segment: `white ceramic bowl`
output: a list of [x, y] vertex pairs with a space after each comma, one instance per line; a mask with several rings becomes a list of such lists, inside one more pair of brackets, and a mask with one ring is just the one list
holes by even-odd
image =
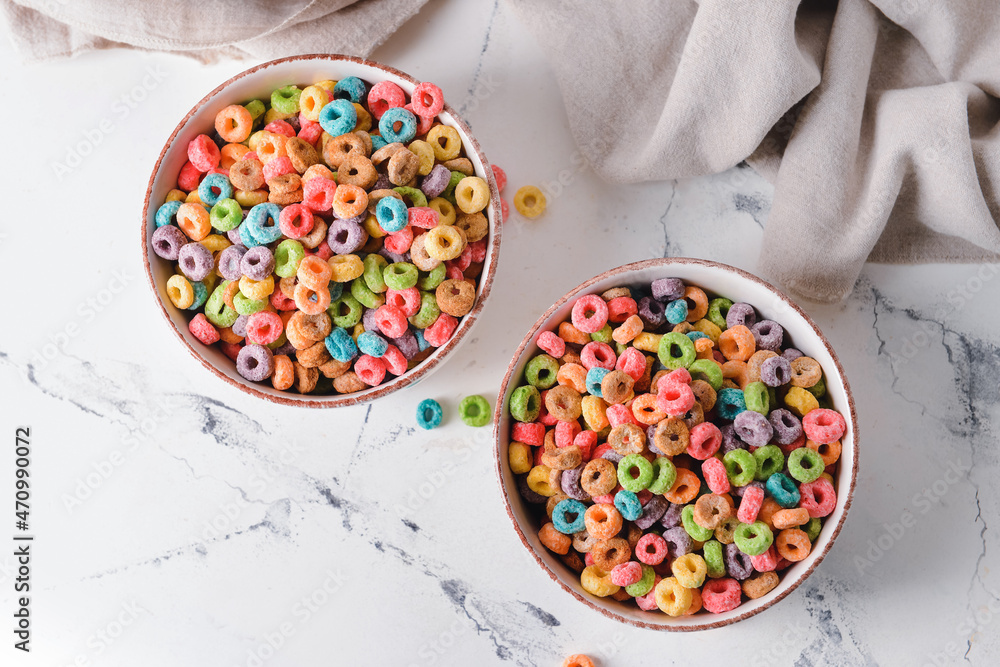
[[[753, 616], [779, 601], [801, 584], [825, 557], [842, 527], [851, 503], [858, 468], [856, 411], [850, 389], [839, 360], [826, 339], [809, 317], [785, 295], [764, 281], [740, 269], [705, 260], [682, 258], [664, 258], [630, 264], [606, 272], [574, 288], [539, 318], [518, 347], [503, 382], [494, 417], [497, 473], [507, 512], [522, 543], [550, 578], [579, 601], [613, 619], [638, 627], [671, 631], [693, 631], [723, 626]], [[837, 501], [834, 511], [828, 516], [810, 554], [784, 571], [777, 587], [759, 599], [745, 601], [734, 610], [719, 615], [705, 612], [674, 618], [659, 611], [645, 612], [633, 604], [594, 596], [584, 591], [578, 575], [541, 544], [537, 536], [539, 523], [531, 507], [519, 494], [515, 478], [508, 465], [508, 449], [511, 424], [509, 405], [511, 393], [520, 384], [526, 362], [540, 351], [535, 343], [537, 335], [569, 319], [572, 305], [580, 295], [602, 292], [617, 286], [649, 285], [654, 279], [676, 277], [710, 292], [753, 305], [762, 318], [773, 319], [784, 327], [786, 340], [822, 365], [832, 406], [844, 416], [847, 424], [836, 481]]]
[[303, 395], [288, 391], [278, 391], [268, 384], [250, 382], [237, 373], [235, 364], [217, 347], [207, 347], [195, 339], [188, 330], [188, 317], [170, 304], [166, 294], [166, 282], [173, 273], [173, 263], [162, 259], [151, 252], [151, 238], [155, 228], [154, 215], [167, 193], [176, 183], [177, 174], [187, 159], [186, 147], [193, 138], [214, 128], [214, 118], [223, 107], [246, 100], [269, 97], [274, 89], [291, 84], [309, 84], [316, 81], [356, 76], [371, 84], [386, 80], [394, 82], [410, 95], [419, 81], [404, 73], [378, 63], [343, 55], [316, 54], [291, 57], [267, 62], [247, 70], [220, 85], [197, 104], [178, 125], [166, 142], [151, 175], [145, 198], [142, 220], [142, 251], [148, 280], [165, 320], [191, 355], [218, 378], [251, 395], [280, 404], [310, 407], [337, 407], [367, 402], [387, 395], [417, 381], [439, 366], [467, 337], [487, 301], [496, 269], [501, 235], [500, 197], [492, 170], [466, 123], [447, 104], [439, 117], [440, 122], [456, 128], [462, 140], [466, 156], [471, 160], [476, 174], [487, 181], [491, 190], [491, 205], [485, 211], [490, 227], [485, 261], [478, 285], [477, 301], [472, 311], [462, 318], [451, 339], [411, 370], [378, 386], [355, 393], [338, 395]]

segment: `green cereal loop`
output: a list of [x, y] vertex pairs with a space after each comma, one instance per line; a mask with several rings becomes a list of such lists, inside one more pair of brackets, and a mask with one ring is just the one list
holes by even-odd
[[239, 203], [235, 199], [229, 198], [225, 198], [219, 200], [212, 208], [210, 214], [210, 222], [212, 227], [217, 230], [223, 232], [227, 232], [237, 227], [242, 221], [242, 210]]
[[703, 546], [703, 557], [707, 566], [707, 576], [711, 578], [720, 578], [726, 576], [726, 571], [723, 553], [722, 544], [717, 540], [713, 539], [706, 542]]
[[368, 287], [362, 276], [351, 282], [350, 293], [360, 303], [367, 308], [377, 308], [385, 303], [385, 297], [375, 293]]
[[429, 272], [426, 273], [422, 272], [417, 284], [418, 288], [422, 290], [434, 290], [443, 282], [446, 277], [446, 265], [442, 262]]
[[714, 534], [714, 530], [703, 528], [695, 522], [693, 517], [694, 505], [689, 504], [684, 506], [681, 517], [683, 527], [692, 539], [703, 542], [712, 538]]
[[221, 328], [231, 327], [240, 314], [225, 304], [225, 289], [232, 281], [225, 280], [218, 285], [206, 302], [204, 311], [206, 317], [212, 325]]
[[299, 101], [301, 94], [301, 90], [294, 85], [290, 85], [274, 90], [271, 95], [271, 107], [276, 111], [282, 114], [292, 114], [299, 111]]
[[299, 265], [305, 256], [304, 248], [300, 242], [292, 239], [287, 239], [278, 244], [274, 253], [275, 266], [274, 273], [282, 278], [291, 277], [295, 276]]
[[802, 528], [811, 542], [815, 542], [821, 531], [822, 527], [822, 521], [818, 518], [814, 517]]
[[421, 329], [425, 329], [435, 323], [441, 312], [435, 294], [430, 292], [421, 292], [421, 305], [419, 311], [407, 320], [414, 326]]
[[419, 274], [416, 266], [407, 262], [397, 262], [387, 266], [383, 273], [383, 277], [388, 287], [395, 290], [404, 290], [416, 286]]
[[764, 481], [773, 474], [780, 472], [784, 467], [784, 454], [778, 446], [770, 444], [759, 448], [753, 452], [753, 457], [756, 463], [757, 469], [753, 479], [759, 481]]
[[263, 117], [266, 110], [264, 103], [260, 99], [256, 99], [249, 102], [243, 106], [250, 114], [254, 122]]
[[721, 329], [724, 330], [727, 328], [726, 315], [729, 309], [734, 303], [730, 300], [724, 297], [720, 297], [711, 300], [706, 318]]
[[590, 334], [591, 340], [595, 342], [608, 343], [612, 341], [612, 336], [613, 330], [610, 324], [607, 324], [596, 332]]
[[440, 196], [446, 199], [454, 205], [455, 203], [454, 190], [459, 182], [467, 176], [461, 172], [455, 171], [451, 171], [449, 183]]
[[491, 419], [491, 412], [489, 403], [484, 397], [477, 395], [471, 395], [462, 399], [458, 409], [460, 417], [465, 424], [472, 427], [481, 427], [490, 423]]
[[727, 476], [732, 486], [740, 487], [745, 486], [754, 480], [757, 468], [757, 464], [755, 458], [749, 451], [742, 449], [735, 449], [726, 453], [723, 458], [723, 462], [727, 472]]
[[799, 447], [791, 452], [788, 456], [788, 471], [790, 475], [800, 483], [810, 483], [816, 481], [822, 474], [825, 468], [825, 464], [822, 458], [817, 451], [807, 447]]
[[740, 523], [734, 532], [734, 541], [739, 549], [747, 555], [754, 556], [762, 554], [768, 550], [773, 542], [773, 533], [766, 523], [761, 521], [757, 521], [752, 524]]
[[237, 292], [233, 298], [234, 309], [240, 315], [250, 315], [262, 311], [267, 305], [267, 299], [256, 300], [248, 298], [241, 292]]
[[652, 483], [648, 485], [647, 489], [652, 493], [660, 495], [664, 494], [672, 487], [676, 480], [676, 468], [669, 457], [659, 456], [652, 463], [652, 467], [654, 475]]
[[266, 345], [269, 349], [274, 350], [280, 347], [286, 343], [287, 339], [286, 335], [284, 331], [282, 331], [278, 339]]
[[746, 409], [767, 416], [769, 411], [770, 400], [768, 392], [768, 388], [762, 381], [755, 381], [747, 384], [744, 390], [744, 397]]
[[536, 387], [529, 385], [524, 385], [515, 389], [512, 393], [509, 402], [509, 408], [511, 416], [516, 420], [520, 422], [532, 422], [536, 420], [540, 412], [541, 402], [540, 393]]
[[363, 275], [364, 280], [368, 288], [375, 293], [382, 293], [387, 291], [388, 287], [382, 274], [388, 265], [388, 261], [380, 255], [372, 253], [366, 256], [363, 263], [364, 268]]
[[818, 400], [826, 395], [825, 377], [821, 374], [820, 379], [811, 387], [806, 388], [806, 390], [814, 395]]
[[[660, 339], [658, 350], [658, 358], [665, 367], [671, 370], [690, 366], [696, 359], [696, 350], [693, 342], [687, 335], [677, 332], [669, 332]], [[674, 348], [678, 348], [679, 356], [673, 354]]]
[[332, 302], [327, 311], [331, 318], [335, 326], [348, 329], [356, 325], [361, 321], [363, 309], [360, 303], [355, 297], [348, 293], [344, 293], [340, 298]]
[[656, 574], [653, 568], [649, 565], [645, 564], [641, 564], [642, 571], [642, 575], [639, 581], [625, 587], [625, 591], [631, 596], [636, 597], [648, 594], [653, 589]]
[[721, 368], [715, 361], [707, 359], [696, 359], [690, 366], [688, 370], [693, 379], [703, 379], [710, 384], [713, 389], [717, 392], [722, 386], [724, 380]]
[[620, 357], [628, 348], [628, 346], [615, 342], [615, 348], [616, 356]]
[[[617, 470], [617, 474], [619, 482], [623, 488], [634, 493], [638, 493], [647, 488], [653, 480], [653, 469], [652, 464], [639, 454], [629, 454], [622, 458], [619, 462]], [[631, 471], [634, 468], [638, 469], [638, 477], [633, 477]]]
[[407, 198], [411, 201], [410, 207], [426, 207], [428, 202], [425, 194], [419, 189], [411, 187], [402, 186], [393, 188], [394, 191], [400, 194], [404, 199], [404, 203]]
[[553, 386], [557, 380], [557, 373], [559, 369], [559, 362], [549, 355], [544, 353], [534, 356], [527, 364], [525, 370], [525, 379], [532, 385], [540, 389], [547, 389]]

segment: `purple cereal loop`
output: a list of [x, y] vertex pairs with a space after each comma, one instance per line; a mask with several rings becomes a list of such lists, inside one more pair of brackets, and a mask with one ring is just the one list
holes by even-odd
[[166, 225], [156, 229], [152, 236], [151, 243], [154, 253], [166, 260], [173, 261], [177, 259], [181, 249], [188, 241], [187, 237], [180, 229], [173, 225]]
[[360, 225], [364, 223], [368, 216], [367, 210], [363, 210], [362, 212], [355, 216], [350, 218], [344, 218], [334, 217], [334, 221], [338, 221], [351, 222]]
[[177, 259], [179, 267], [183, 274], [191, 280], [200, 281], [207, 277], [214, 269], [214, 259], [211, 252], [201, 243], [193, 242], [181, 247]]
[[691, 537], [683, 526], [678, 526], [669, 529], [664, 532], [662, 536], [667, 543], [668, 547], [668, 554], [671, 560], [675, 559], [683, 555], [690, 553], [693, 545]]
[[408, 361], [414, 358], [419, 352], [419, 344], [414, 334], [410, 331], [406, 331], [400, 338], [390, 339], [392, 344], [396, 346]]
[[447, 187], [451, 178], [451, 174], [447, 167], [437, 163], [432, 169], [421, 181], [421, 191], [429, 198], [433, 198], [439, 196]]
[[767, 350], [776, 352], [780, 352], [783, 339], [783, 329], [776, 321], [764, 319], [755, 324], [751, 329], [756, 342], [756, 346], [758, 350]]
[[662, 495], [653, 495], [651, 499], [643, 506], [642, 513], [638, 518], [634, 520], [635, 525], [641, 529], [646, 530], [660, 520], [670, 504]]
[[660, 525], [665, 529], [671, 529], [682, 525], [682, 513], [684, 505], [674, 503], [670, 503], [664, 514], [660, 520]]
[[527, 482], [527, 475], [517, 475], [516, 481], [519, 492], [526, 501], [533, 504], [539, 504], [547, 502], [547, 498], [533, 491], [529, 486]]
[[645, 296], [640, 299], [638, 305], [638, 314], [647, 329], [654, 330], [658, 328], [664, 324], [666, 320], [665, 313], [665, 308], [663, 304], [649, 296]]
[[267, 246], [257, 246], [248, 250], [242, 257], [240, 263], [240, 269], [245, 277], [255, 281], [262, 281], [272, 274], [275, 264], [273, 253]]
[[226, 232], [226, 236], [231, 243], [235, 245], [241, 245], [242, 243], [240, 232], [240, 225]]
[[407, 262], [409, 257], [409, 253], [401, 254], [394, 253], [384, 248], [383, 248], [377, 252], [390, 263]]
[[724, 545], [724, 557], [726, 565], [726, 570], [729, 575], [735, 579], [741, 581], [747, 579], [753, 572], [753, 565], [750, 556], [741, 552], [735, 543]]
[[232, 332], [237, 336], [244, 337], [247, 335], [247, 327], [249, 316], [245, 315], [239, 315], [231, 327]]
[[327, 236], [327, 243], [333, 253], [339, 255], [351, 254], [364, 245], [368, 238], [368, 234], [361, 225], [351, 220], [339, 219], [334, 219], [329, 224]]
[[788, 360], [789, 362], [793, 361], [797, 358], [804, 356], [802, 352], [795, 348], [787, 348], [782, 352], [781, 356]]
[[362, 324], [365, 330], [365, 331], [377, 334], [382, 334], [381, 330], [378, 325], [376, 314], [377, 308], [365, 308], [362, 317]]
[[602, 453], [601, 458], [611, 461], [616, 467], [623, 457], [624, 456], [611, 449], [609, 449]]
[[261, 345], [255, 344], [248, 344], [241, 349], [237, 357], [237, 371], [240, 375], [248, 380], [258, 382], [265, 380], [273, 374], [274, 368], [274, 362], [271, 350]]
[[287, 341], [280, 346], [272, 350], [272, 354], [276, 356], [280, 355], [291, 356], [297, 351], [293, 344], [289, 341], [285, 340]]
[[220, 251], [218, 269], [220, 274], [224, 279], [232, 281], [241, 278], [243, 274], [241, 270], [240, 265], [243, 255], [248, 251], [243, 245], [232, 245]]
[[732, 305], [727, 312], [726, 321], [727, 328], [732, 328], [736, 326], [744, 326], [750, 329], [756, 322], [756, 314], [753, 308], [750, 304], [743, 302], [737, 302]]
[[760, 366], [760, 371], [761, 379], [766, 386], [776, 388], [788, 383], [791, 379], [792, 374], [790, 361], [782, 356], [776, 356], [765, 359]]
[[[739, 487], [731, 487], [731, 491], [732, 495], [742, 498], [746, 490], [752, 487], [756, 487], [762, 490], [765, 490], [765, 485], [761, 482], [757, 481], [753, 481], [745, 486]], [[737, 503], [736, 507], [738, 508], [739, 504]]]
[[793, 413], [783, 408], [779, 408], [772, 411], [768, 416], [768, 420], [773, 429], [773, 436], [776, 443], [780, 445], [789, 445], [796, 441], [803, 433], [803, 429], [800, 421]]
[[773, 435], [773, 428], [765, 416], [751, 410], [744, 410], [735, 417], [733, 424], [736, 434], [749, 445], [759, 447], [767, 445]]
[[682, 298], [685, 291], [685, 286], [682, 280], [678, 278], [663, 278], [652, 281], [650, 288], [654, 299], [660, 302], [670, 302]]
[[[393, 189], [395, 186], [391, 182], [386, 174], [379, 174], [377, 181], [371, 189], [371, 191], [387, 189]], [[449, 175], [450, 178], [450, 172]]]
[[722, 435], [722, 441], [721, 450], [723, 455], [735, 449], [746, 449], [746, 444], [739, 439], [732, 424], [726, 424], [720, 428]]
[[580, 484], [580, 481], [584, 467], [582, 463], [580, 466], [569, 470], [565, 470], [560, 479], [560, 486], [563, 492], [571, 498], [576, 500], [583, 501], [590, 499], [590, 495], [583, 490]]

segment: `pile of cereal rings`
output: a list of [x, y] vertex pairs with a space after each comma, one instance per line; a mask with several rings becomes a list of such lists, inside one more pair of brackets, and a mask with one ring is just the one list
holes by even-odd
[[752, 305], [713, 295], [674, 277], [582, 296], [573, 303], [571, 319], [537, 335], [538, 353], [527, 362], [523, 377], [508, 401], [513, 419], [507, 458], [522, 497], [537, 509], [539, 541], [579, 574], [583, 590], [672, 616], [727, 612], [776, 588], [781, 572], [810, 553], [826, 518], [836, 507], [835, 475], [846, 425], [843, 415], [830, 408], [821, 364], [791, 346], [780, 323], [760, 318]]
[[389, 376], [402, 375], [451, 338], [461, 320], [477, 303], [477, 281], [487, 254], [491, 192], [486, 180], [476, 176], [457, 130], [437, 120], [445, 104], [441, 90], [431, 83], [419, 83], [410, 96], [389, 80], [370, 85], [354, 76], [301, 87], [290, 85], [274, 90], [269, 99], [229, 105], [218, 111], [213, 128], [191, 140], [176, 183], [156, 212], [152, 249], [162, 260], [176, 263], [165, 290], [173, 307], [190, 312], [189, 330], [203, 345], [219, 345], [244, 379], [302, 393], [351, 393], [381, 384]]

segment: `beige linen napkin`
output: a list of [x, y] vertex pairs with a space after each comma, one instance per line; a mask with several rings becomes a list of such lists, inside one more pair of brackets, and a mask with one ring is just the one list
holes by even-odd
[[745, 160], [775, 184], [774, 202], [765, 228], [759, 271], [801, 297], [833, 303], [848, 296], [865, 262], [999, 261], [1000, 243], [1000, 12], [996, 0], [842, 0], [838, 2], [803, 0], [634, 0], [630, 1], [508, 0], [550, 58], [565, 100], [571, 129], [584, 154], [603, 179], [623, 183], [689, 177], [722, 171]]
[[96, 49], [131, 47], [145, 50], [174, 52], [210, 62], [222, 57], [264, 60], [307, 53], [342, 53], [365, 56], [419, 10], [427, 0], [293, 0], [286, 2], [273, 2], [269, 0], [229, 0], [214, 2], [202, 0], [163, 0], [152, 2], [136, 2], [109, 0], [0, 0], [15, 48], [25, 61], [32, 62], [74, 55]]

